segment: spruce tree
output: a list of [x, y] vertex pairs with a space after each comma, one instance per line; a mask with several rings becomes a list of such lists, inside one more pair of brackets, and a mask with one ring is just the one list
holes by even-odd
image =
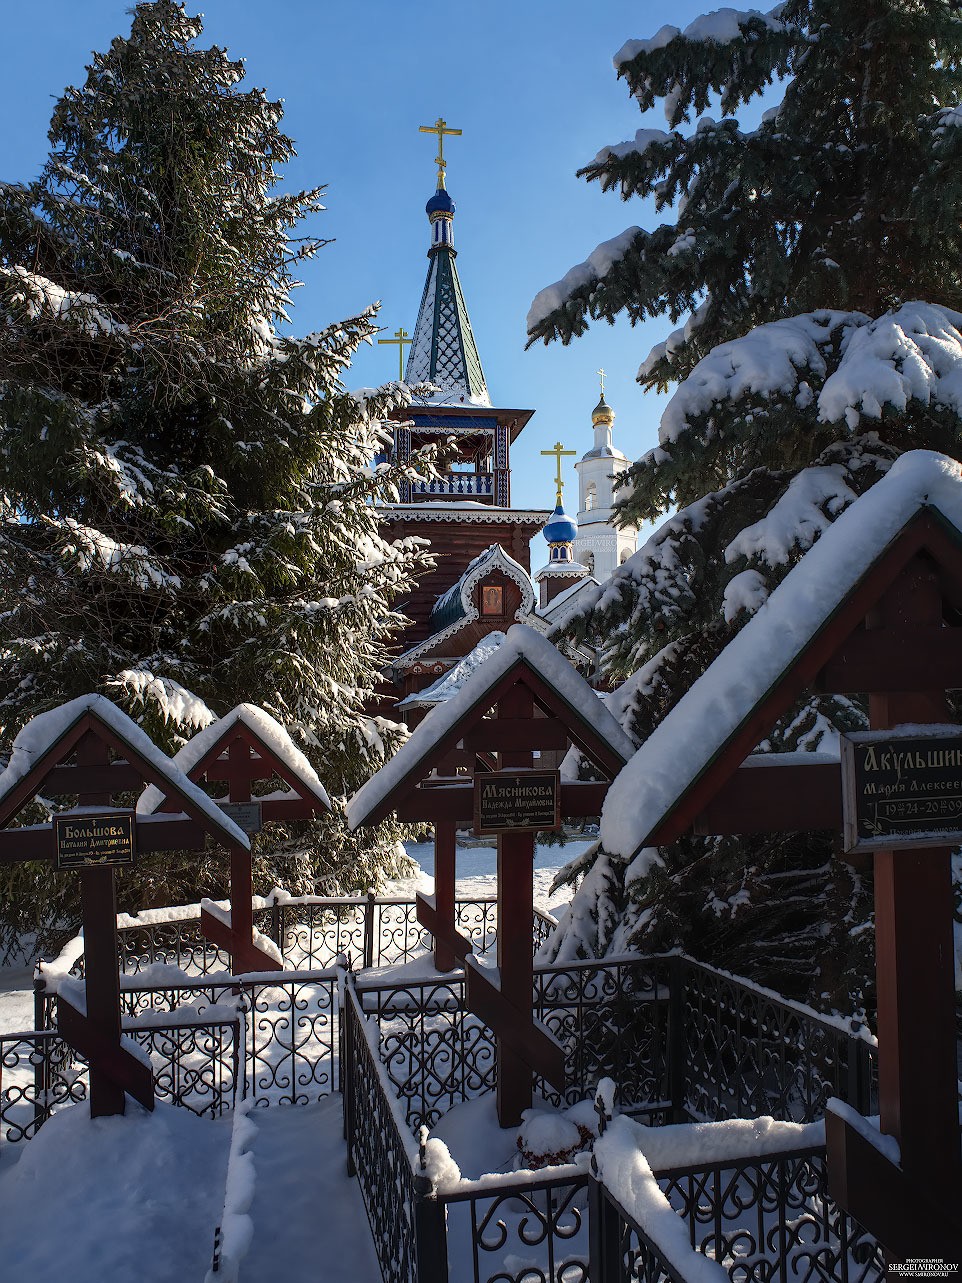
[[[333, 816], [262, 851], [259, 882], [279, 877], [299, 889], [364, 889], [405, 864], [395, 827], [356, 838], [345, 833], [341, 804], [396, 747], [402, 728], [365, 713], [401, 618], [391, 606], [427, 561], [422, 541], [387, 542], [379, 537], [374, 502], [397, 497], [395, 472], [370, 460], [385, 446], [383, 418], [405, 398], [397, 384], [362, 398], [347, 393], [342, 380], [358, 345], [376, 333], [375, 309], [301, 338], [288, 334], [288, 312], [298, 264], [325, 243], [298, 228], [321, 209], [321, 191], [278, 192], [279, 169], [295, 152], [281, 128], [282, 108], [261, 90], [240, 87], [246, 71], [222, 49], [200, 47], [201, 22], [171, 0], [135, 5], [130, 34], [94, 56], [82, 87], [67, 89], [53, 111], [49, 159], [36, 182], [3, 184], [0, 241], [0, 469], [3, 496], [0, 732], [7, 743], [30, 716], [83, 692], [98, 690], [128, 709], [168, 751], [241, 700], [261, 704], [287, 726], [314, 762], [336, 805]], [[193, 856], [152, 861], [122, 880], [123, 907], [175, 902], [225, 890], [223, 864]], [[76, 889], [43, 868], [6, 872], [9, 927], [69, 926]], [[283, 855], [308, 845], [308, 858]]]
[[[769, 13], [723, 10], [623, 46], [614, 63], [643, 112], [662, 100], [669, 129], [641, 128], [633, 140], [603, 149], [580, 174], [627, 198], [647, 195], [672, 217], [652, 232], [631, 227], [535, 298], [529, 318], [530, 339], [571, 341], [594, 319], [667, 317], [682, 324], [644, 359], [637, 378], [645, 389], [680, 384], [663, 417], [657, 446], [630, 469], [620, 507], [626, 520], [655, 520], [677, 510], [599, 592], [570, 630], [571, 640], [600, 637], [606, 675], [625, 684], [615, 701], [640, 743], [832, 520], [882, 475], [901, 451], [925, 445], [962, 458], [962, 400], [956, 392], [962, 361], [962, 229], [958, 217], [962, 20], [946, 0], [789, 0]], [[627, 937], [646, 949], [678, 943], [714, 962], [819, 1001], [843, 1006], [871, 1003], [871, 882], [836, 858], [830, 835], [775, 835], [762, 839], [688, 839], [660, 852], [661, 860], [636, 879], [607, 856], [601, 894], [589, 886], [568, 951], [601, 951]], [[766, 746], [773, 750], [828, 747], [837, 729], [864, 724], [861, 702], [813, 696], [784, 719]], [[741, 126], [738, 112], [765, 92], [778, 101], [753, 129]]]

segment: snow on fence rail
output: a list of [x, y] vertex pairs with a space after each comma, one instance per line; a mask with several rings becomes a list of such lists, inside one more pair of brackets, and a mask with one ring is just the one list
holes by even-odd
[[656, 1278], [660, 1269], [671, 1278], [708, 1283], [724, 1279], [722, 1268], [734, 1283], [746, 1277], [836, 1280], [840, 1283], [880, 1283], [886, 1276], [884, 1253], [877, 1242], [828, 1195], [823, 1123], [795, 1124], [764, 1119], [733, 1120], [655, 1129], [642, 1127], [623, 1115], [612, 1120], [593, 1148], [598, 1188], [591, 1192], [597, 1242], [610, 1245], [597, 1273], [598, 1279], [618, 1278], [617, 1262], [631, 1261], [630, 1277]]

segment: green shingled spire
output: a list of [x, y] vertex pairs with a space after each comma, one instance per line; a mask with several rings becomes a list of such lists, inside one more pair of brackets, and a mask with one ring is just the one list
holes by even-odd
[[439, 404], [463, 403], [487, 406], [491, 403], [455, 264], [456, 252], [453, 245], [453, 221], [455, 206], [446, 190], [440, 186], [425, 208], [432, 226], [432, 242], [428, 252], [429, 268], [414, 334], [405, 369], [405, 381], [410, 385], [429, 382], [440, 388], [429, 400]]

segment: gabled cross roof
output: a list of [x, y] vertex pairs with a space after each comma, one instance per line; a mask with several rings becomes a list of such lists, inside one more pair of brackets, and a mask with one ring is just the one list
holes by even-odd
[[[247, 733], [245, 738], [255, 746], [266, 767], [275, 773], [294, 791], [291, 795], [312, 800], [325, 809], [330, 809], [329, 797], [315, 770], [281, 723], [260, 707], [249, 703], [242, 703], [195, 734], [174, 756], [173, 763], [185, 774], [195, 779], [201, 778], [226, 751], [231, 740], [243, 728]], [[141, 814], [153, 814], [164, 806], [165, 794], [160, 788], [150, 784], [137, 801], [137, 811]]]
[[629, 859], [648, 846], [669, 840], [673, 816], [702, 808], [857, 627], [908, 562], [920, 549], [935, 554], [956, 597], [962, 602], [962, 469], [955, 460], [929, 451], [912, 451], [900, 457], [888, 474], [839, 516], [638, 750], [608, 791], [601, 816], [601, 840], [609, 853]]
[[[172, 760], [165, 755], [130, 717], [105, 697], [91, 692], [33, 718], [17, 735], [9, 763], [0, 776], [0, 826], [8, 824], [43, 786], [57, 768], [68, 759], [81, 740], [91, 731], [119, 754], [139, 779], [158, 787], [188, 815], [217, 840], [249, 848], [249, 838]], [[130, 789], [129, 774], [118, 761], [103, 769], [108, 782], [103, 788], [107, 793]], [[68, 781], [70, 791], [84, 792]]]
[[379, 821], [413, 788], [428, 775], [433, 768], [494, 705], [515, 678], [531, 686], [537, 702], [563, 721], [572, 742], [613, 776], [629, 758], [635, 747], [595, 692], [573, 666], [553, 645], [528, 626], [517, 624], [510, 628], [500, 646], [465, 682], [456, 695], [432, 709], [393, 758], [382, 767], [351, 799], [346, 812], [350, 829]]

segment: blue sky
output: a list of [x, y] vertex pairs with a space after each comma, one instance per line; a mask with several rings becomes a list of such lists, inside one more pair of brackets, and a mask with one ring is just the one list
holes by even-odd
[[[459, 270], [493, 402], [538, 411], [515, 447], [513, 501], [520, 506], [551, 507], [553, 461], [538, 454], [559, 439], [581, 453], [591, 445], [590, 411], [597, 399], [599, 365], [607, 371], [607, 398], [617, 411], [616, 441], [631, 459], [654, 444], [663, 396], [642, 393], [633, 376], [649, 348], [674, 328], [666, 318], [639, 326], [598, 324], [568, 347], [540, 345], [525, 353], [525, 317], [533, 295], [628, 225], [654, 226], [654, 209], [637, 200], [626, 203], [573, 176], [604, 145], [631, 137], [643, 119], [612, 69], [611, 56], [627, 38], [652, 35], [667, 18], [681, 27], [712, 4], [609, 0], [591, 7], [579, 0], [458, 0], [448, 5], [394, 0], [207, 0], [188, 9], [205, 13], [204, 43], [226, 45], [232, 56], [246, 58], [250, 82], [285, 100], [285, 126], [299, 153], [284, 175], [286, 188], [327, 184], [327, 210], [315, 230], [336, 239], [305, 269], [293, 316], [295, 333], [307, 333], [380, 299], [386, 335], [402, 324], [412, 333], [427, 264], [428, 227], [423, 205], [434, 189], [436, 139], [417, 130], [440, 116], [465, 133], [447, 142], [448, 188], [457, 203], [455, 230]], [[90, 51], [129, 31], [129, 0], [34, 0], [29, 5], [4, 5], [0, 81], [5, 128], [0, 135], [0, 177], [20, 181], [36, 176], [47, 153], [46, 131], [54, 100], [68, 83], [81, 83]], [[353, 385], [374, 385], [397, 376], [397, 348], [362, 349], [348, 380]], [[568, 461], [566, 499], [576, 496], [575, 475]]]

